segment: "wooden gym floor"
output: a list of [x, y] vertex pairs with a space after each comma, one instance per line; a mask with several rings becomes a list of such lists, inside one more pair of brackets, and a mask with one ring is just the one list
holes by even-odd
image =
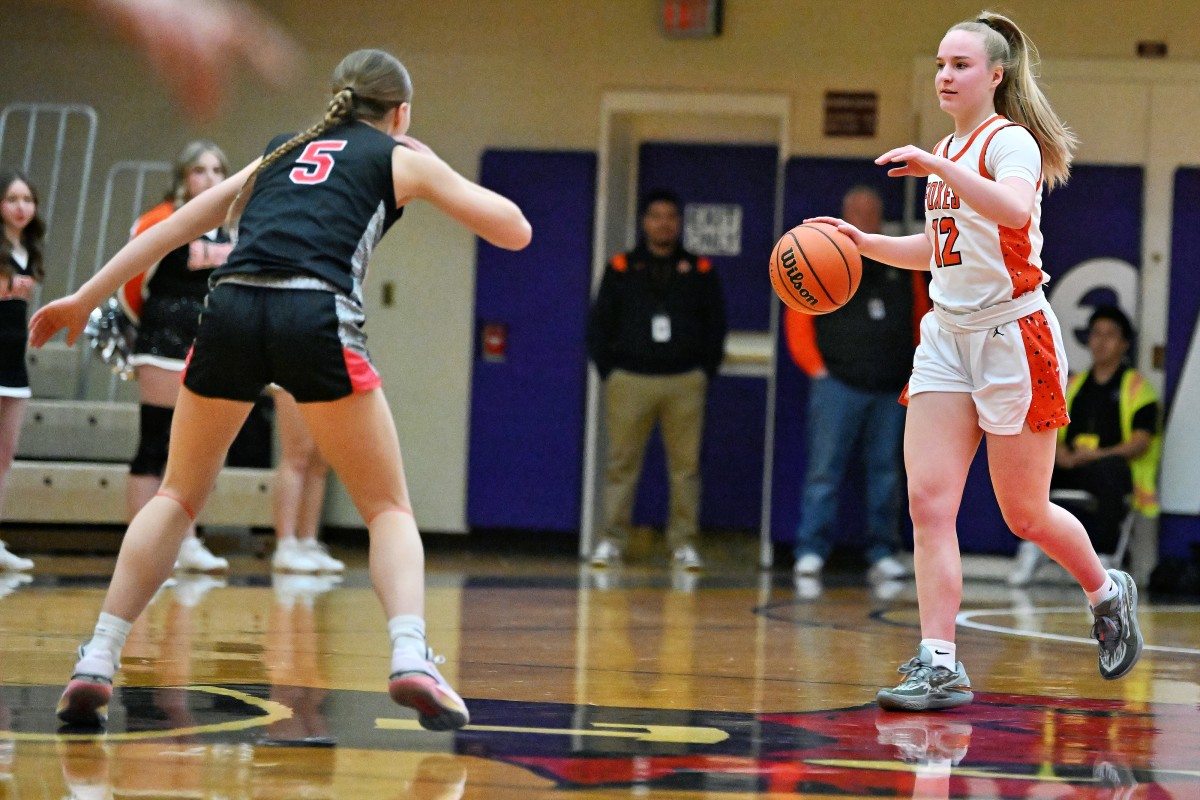
[[645, 548], [642, 561], [600, 574], [580, 565], [560, 542], [505, 549], [475, 538], [437, 537], [427, 552], [429, 643], [447, 659], [441, 669], [472, 707], [472, 726], [453, 734], [417, 730], [413, 713], [391, 704], [384, 691], [389, 652], [381, 611], [367, 581], [365, 551], [350, 544], [334, 548], [351, 566], [343, 580], [270, 575], [265, 560], [235, 555], [228, 579], [182, 575], [159, 594], [130, 637], [106, 735], [59, 734], [52, 710], [77, 648], [93, 624], [112, 565], [112, 556], [39, 555], [32, 579], [0, 575], [0, 798], [415, 798], [419, 800], [593, 798], [917, 797], [922, 798], [1200, 798], [1200, 608], [1142, 600], [1141, 620], [1149, 648], [1133, 674], [1119, 682], [1100, 680], [1083, 599], [1077, 589], [1049, 584], [1018, 592], [996, 582], [968, 583], [958, 647], [977, 691], [975, 704], [939, 715], [890, 714], [875, 708], [874, 691], [899, 680], [894, 668], [911, 656], [918, 638], [913, 584], [869, 588], [856, 570], [797, 587], [787, 572], [758, 573], [753, 539], [731, 534], [703, 542], [710, 568], [697, 578], [671, 573], [661, 552]]

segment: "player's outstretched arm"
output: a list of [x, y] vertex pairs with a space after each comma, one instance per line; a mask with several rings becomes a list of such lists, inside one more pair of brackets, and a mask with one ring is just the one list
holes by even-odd
[[517, 205], [510, 200], [463, 177], [425, 147], [422, 151], [410, 143], [417, 141], [405, 136], [407, 147], [396, 147], [393, 152], [393, 175], [398, 206], [414, 199], [426, 200], [491, 244], [510, 250], [520, 250], [528, 245], [532, 235], [531, 226]]
[[238, 191], [259, 162], [256, 160], [241, 171], [195, 197], [168, 218], [128, 242], [94, 275], [72, 294], [43, 306], [30, 318], [30, 345], [40, 347], [60, 330], [67, 329], [67, 344], [71, 345], [82, 331], [92, 310], [127, 281], [161, 260], [166, 254], [223, 224], [229, 206]]
[[891, 236], [880, 234], [868, 234], [839, 218], [826, 216], [804, 219], [805, 223], [823, 223], [831, 225], [853, 241], [863, 256], [888, 265], [911, 270], [929, 270], [932, 252], [930, 242], [924, 234], [916, 234], [904, 236]]
[[888, 170], [890, 177], [926, 177], [934, 173], [951, 187], [959, 198], [973, 209], [998, 224], [1013, 228], [1023, 227], [1028, 221], [1033, 207], [1036, 191], [1035, 186], [1020, 178], [1007, 178], [999, 182], [988, 179], [961, 163], [937, 156], [913, 145], [909, 145], [886, 152], [875, 160], [878, 165], [901, 164]]

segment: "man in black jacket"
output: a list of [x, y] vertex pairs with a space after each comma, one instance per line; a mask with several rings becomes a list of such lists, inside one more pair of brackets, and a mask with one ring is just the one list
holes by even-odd
[[660, 424], [668, 463], [671, 502], [666, 535], [675, 566], [696, 571], [704, 565], [695, 548], [700, 492], [699, 458], [707, 387], [723, 360], [726, 326], [721, 288], [710, 261], [681, 248], [682, 215], [680, 202], [674, 194], [661, 190], [648, 193], [639, 207], [642, 236], [634, 250], [614, 257], [607, 266], [589, 319], [588, 350], [605, 385], [608, 454], [603, 499], [604, 528], [591, 556], [591, 565], [604, 568], [621, 559], [628, 540], [633, 505], [647, 440], [656, 421]]
[[[817, 317], [787, 310], [783, 321], [786, 341], [794, 361], [809, 377], [807, 429], [807, 463], [795, 552], [794, 572], [800, 593], [820, 591], [818, 579], [833, 548], [841, 488], [853, 451], [860, 453], [865, 473], [865, 529], [855, 542], [869, 564], [868, 578], [881, 587], [906, 574], [906, 569], [897, 559], [904, 487], [902, 462], [905, 410], [897, 400], [910, 376], [921, 320], [930, 307], [926, 283], [927, 272], [895, 269], [863, 258], [862, 280], [853, 298], [838, 311]], [[862, 185], [851, 188], [843, 197], [842, 218], [869, 234], [881, 231], [884, 204], [876, 189]]]

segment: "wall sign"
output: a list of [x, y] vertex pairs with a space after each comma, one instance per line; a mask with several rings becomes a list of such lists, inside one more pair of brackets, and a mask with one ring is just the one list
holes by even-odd
[[693, 253], [709, 256], [740, 256], [742, 249], [742, 225], [743, 211], [741, 205], [729, 204], [708, 204], [688, 203], [684, 210], [684, 248]]
[[832, 137], [872, 137], [876, 136], [878, 98], [876, 92], [838, 92], [830, 91], [825, 93], [824, 116], [824, 135]]
[[660, 20], [663, 33], [670, 38], [714, 38], [720, 35], [722, 23], [723, 0], [662, 0]]

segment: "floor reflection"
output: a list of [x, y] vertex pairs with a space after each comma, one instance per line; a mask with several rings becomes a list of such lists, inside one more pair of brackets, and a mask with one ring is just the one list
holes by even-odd
[[291, 717], [273, 723], [266, 728], [263, 744], [314, 747], [333, 747], [337, 742], [321, 709], [328, 694], [327, 677], [322, 669], [322, 653], [315, 609], [316, 598], [338, 586], [342, 577], [337, 575], [313, 575], [276, 573], [273, 578], [274, 603], [270, 613], [266, 634], [266, 663], [271, 690], [268, 698], [292, 709]]
[[[1030, 698], [983, 695], [971, 714], [890, 714], [870, 706], [788, 715], [752, 715], [692, 711], [686, 718], [638, 708], [580, 708], [562, 704], [479, 703], [474, 724], [447, 738], [451, 753], [412, 751], [429, 743], [426, 733], [375, 723], [374, 750], [389, 751], [391, 796], [435, 800], [460, 800], [468, 789], [468, 763], [516, 766], [573, 793], [620, 789], [642, 795], [679, 792], [901, 797], [928, 800], [955, 798], [1101, 798], [1120, 800], [1137, 796], [1195, 797], [1200, 786], [1194, 765], [1181, 763], [1172, 768], [1143, 761], [1135, 754], [1151, 752], [1144, 737], [1179, 736], [1196, 722], [1196, 710], [1149, 709], [1154, 725], [1122, 727], [1125, 710], [1117, 705], [1089, 708], [1078, 714], [1062, 708], [1029, 705]], [[249, 739], [214, 743], [207, 734], [202, 741], [58, 741], [55, 746], [69, 796], [83, 798], [172, 793], [200, 797], [230, 796], [235, 788], [255, 797], [337, 797], [338, 748]], [[365, 692], [355, 700], [364, 715], [381, 706]], [[1096, 747], [1112, 735], [1115, 724], [1120, 738], [1116, 750]], [[373, 748], [358, 733], [354, 750], [365, 754]]]
[[966, 631], [977, 702], [952, 712], [918, 715], [884, 713], [871, 702], [878, 681], [892, 674], [894, 643], [916, 629], [917, 613], [911, 581], [879, 591], [835, 574], [811, 586], [792, 583], [791, 575], [692, 574], [630, 567], [598, 573], [572, 563], [562, 570], [532, 575], [486, 575], [430, 580], [430, 620], [472, 711], [472, 725], [456, 733], [419, 731], [414, 713], [389, 702], [381, 684], [388, 662], [377, 602], [361, 569], [345, 579], [262, 575], [256, 584], [185, 575], [163, 589], [130, 639], [107, 733], [99, 737], [61, 737], [52, 711], [78, 630], [90, 625], [103, 593], [94, 587], [58, 586], [46, 574], [0, 586], [0, 800], [131, 797], [384, 798], [427, 800], [548, 800], [553, 797], [746, 798], [759, 796], [1104, 800], [1200, 797], [1200, 689], [1195, 676], [1195, 608], [1144, 606], [1144, 628], [1155, 645], [1129, 680], [1110, 684], [1095, 676], [1095, 652], [1070, 639], [1087, 620], [1077, 597], [1045, 588], [1017, 593], [999, 584], [972, 592], [979, 619], [1004, 631]]
[[936, 716], [908, 714], [881, 714], [876, 721], [879, 744], [893, 746], [900, 761], [914, 766], [913, 800], [946, 800], [950, 795], [950, 781], [953, 767], [960, 765], [968, 751], [972, 730], [970, 723]]

